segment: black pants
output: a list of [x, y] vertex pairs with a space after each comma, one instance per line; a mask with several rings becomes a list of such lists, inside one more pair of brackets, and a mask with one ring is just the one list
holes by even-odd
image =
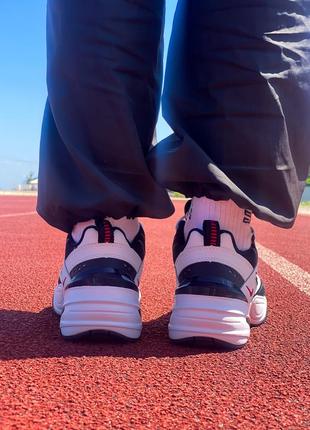
[[40, 158], [38, 212], [52, 225], [68, 232], [76, 222], [99, 216], [143, 216], [161, 218], [169, 216], [174, 210], [165, 188], [178, 191], [188, 196], [207, 196], [213, 199], [233, 199], [239, 206], [252, 209], [257, 216], [280, 226], [289, 227], [294, 221], [310, 162], [310, 0], [179, 0], [169, 51], [163, 98], [163, 114], [174, 131], [173, 135], [152, 148], [152, 139], [159, 108], [162, 73], [162, 39], [164, 12], [164, 0], [48, 0], [47, 32], [48, 68], [47, 72], [48, 96], [43, 123]]

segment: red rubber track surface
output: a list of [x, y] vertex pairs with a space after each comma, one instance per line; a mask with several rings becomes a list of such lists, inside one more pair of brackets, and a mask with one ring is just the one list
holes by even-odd
[[0, 196], [0, 215], [11, 214], [22, 213], [32, 211], [34, 211], [36, 206], [36, 199], [33, 197], [25, 196], [21, 196], [17, 197], [8, 195], [10, 196]]
[[254, 221], [253, 226], [255, 229], [256, 238], [259, 243], [281, 255], [291, 262], [297, 265], [306, 271], [310, 272], [310, 217], [307, 215], [299, 215], [292, 229], [281, 229], [265, 222]]
[[[234, 352], [223, 352], [213, 349], [175, 345], [167, 338], [167, 325], [174, 292], [174, 278], [170, 247], [175, 224], [182, 211], [183, 202], [176, 202], [176, 214], [168, 220], [145, 220], [148, 250], [142, 285], [143, 302], [142, 309], [144, 324], [142, 339], [135, 343], [68, 343], [59, 336], [58, 318], [51, 310], [51, 299], [54, 286], [62, 260], [65, 235], [51, 228], [35, 215], [1, 219], [0, 226], [1, 301], [0, 306], [0, 429], [221, 429], [310, 429], [309, 379], [310, 375], [310, 298], [298, 290], [265, 264], [261, 264], [261, 274], [268, 289], [269, 307], [269, 321], [260, 328], [252, 329], [250, 342], [245, 348]], [[298, 221], [294, 231], [277, 232], [290, 240], [291, 254], [284, 255], [290, 260], [295, 256], [300, 264], [309, 264], [309, 252], [300, 258], [300, 244], [294, 240], [301, 232], [310, 219], [305, 217]], [[1, 213], [33, 211], [35, 199], [0, 197]], [[267, 223], [256, 223], [260, 242], [278, 252], [282, 251], [276, 236], [272, 237]]]

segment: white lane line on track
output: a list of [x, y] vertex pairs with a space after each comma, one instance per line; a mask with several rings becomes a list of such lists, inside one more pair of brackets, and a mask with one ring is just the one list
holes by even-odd
[[25, 216], [37, 214], [37, 212], [33, 211], [31, 212], [14, 213], [5, 214], [1, 214], [0, 217], [1, 218], [8, 218], [12, 217]]
[[285, 258], [273, 251], [267, 248], [260, 244], [256, 244], [259, 252], [259, 257], [268, 265], [277, 272], [284, 278], [300, 290], [310, 296], [310, 273], [304, 270], [297, 265], [289, 261]]

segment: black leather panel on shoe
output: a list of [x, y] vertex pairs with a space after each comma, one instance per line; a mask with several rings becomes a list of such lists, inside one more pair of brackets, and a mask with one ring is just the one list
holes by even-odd
[[112, 273], [108, 272], [107, 268], [104, 268], [99, 271], [93, 272], [82, 272], [74, 277], [71, 281], [66, 288], [72, 288], [84, 286], [113, 286], [121, 288], [125, 288], [133, 290], [138, 292], [139, 291], [137, 286], [134, 282], [120, 274], [116, 272]]
[[107, 286], [124, 288], [128, 288], [131, 290], [138, 291], [138, 286], [133, 282], [137, 273], [135, 269], [130, 264], [125, 261], [114, 258], [94, 258], [96, 259], [84, 261], [73, 268], [70, 273], [71, 280], [67, 287], [68, 288], [87, 286]]
[[66, 288], [71, 288], [83, 286], [112, 286], [131, 289], [137, 291], [138, 291], [138, 286], [133, 282], [136, 275], [136, 270], [128, 263], [121, 260], [110, 258], [96, 258], [98, 259], [89, 260], [81, 263], [72, 269], [70, 273], [71, 281]]
[[65, 250], [65, 260], [77, 246], [77, 245], [73, 238], [71, 234], [68, 234], [66, 241]]
[[239, 288], [234, 286], [228, 286], [223, 284], [217, 283], [208, 282], [202, 278], [198, 278], [191, 281], [187, 284], [176, 289], [175, 295], [185, 294], [200, 295], [206, 296], [223, 297], [240, 300], [247, 302], [247, 298]]
[[184, 209], [184, 213], [186, 216], [189, 211], [191, 206], [192, 200], [193, 199], [189, 199], [185, 204]]
[[78, 275], [80, 272], [84, 273], [89, 272], [93, 273], [105, 269], [105, 273], [117, 273], [128, 278], [133, 281], [137, 273], [134, 267], [127, 262], [119, 259], [111, 258], [104, 258], [100, 257], [102, 258], [97, 258], [85, 261], [77, 265], [70, 271], [70, 275], [71, 279]]
[[184, 235], [184, 231], [185, 221], [181, 220], [178, 224], [174, 238], [173, 243], [173, 256], [174, 262], [175, 262], [180, 253], [185, 249], [186, 243]]
[[144, 259], [145, 255], [145, 233], [142, 226], [141, 225], [139, 231], [133, 240], [130, 244], [130, 247], [138, 254], [142, 261]]
[[227, 285], [233, 285], [241, 288], [245, 281], [238, 271], [224, 264], [215, 262], [206, 262], [204, 261], [191, 264], [182, 270], [178, 277], [180, 285], [192, 280], [194, 278], [203, 278], [212, 282], [217, 282], [218, 279], [222, 281]]
[[263, 283], [261, 281], [261, 285], [259, 289], [256, 293], [255, 296], [264, 296], [262, 297], [266, 296], [265, 288]]
[[246, 297], [241, 290], [244, 283], [243, 277], [234, 269], [224, 264], [213, 262], [199, 262], [190, 265], [183, 269], [178, 277], [180, 286], [176, 289], [176, 294], [189, 294], [206, 295], [224, 297], [237, 298], [241, 300], [247, 301]]

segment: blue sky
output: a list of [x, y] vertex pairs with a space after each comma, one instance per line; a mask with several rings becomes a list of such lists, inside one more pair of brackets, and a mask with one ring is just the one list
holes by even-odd
[[[46, 95], [45, 72], [45, 18], [46, 0], [0, 0], [0, 50], [1, 54], [0, 61], [0, 188], [11, 188], [22, 182], [27, 174], [31, 171], [37, 174], [41, 122]], [[165, 56], [171, 30], [172, 22], [177, 0], [167, 0], [165, 35]], [[157, 132], [159, 140], [168, 135], [171, 131], [160, 115]]]

